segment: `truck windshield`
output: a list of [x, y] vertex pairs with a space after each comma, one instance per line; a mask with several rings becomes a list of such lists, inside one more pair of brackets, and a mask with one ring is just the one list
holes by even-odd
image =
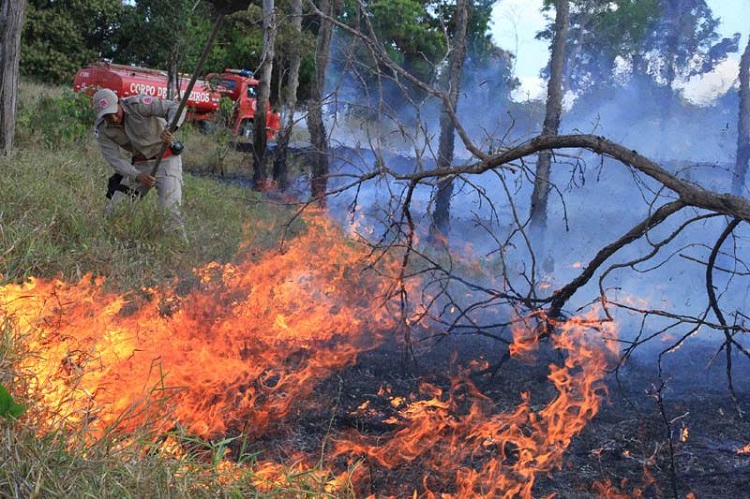
[[222, 79], [220, 82], [220, 86], [222, 86], [228, 90], [230, 91], [234, 91], [236, 87], [236, 82], [230, 79]]

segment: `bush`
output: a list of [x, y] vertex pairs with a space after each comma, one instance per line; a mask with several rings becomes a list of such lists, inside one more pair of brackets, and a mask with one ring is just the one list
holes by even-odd
[[43, 143], [49, 148], [57, 148], [64, 145], [82, 142], [90, 136], [95, 115], [91, 103], [90, 97], [82, 93], [75, 93], [70, 89], [40, 91], [35, 98], [21, 105], [17, 117], [17, 128], [19, 132], [19, 141], [26, 142]]

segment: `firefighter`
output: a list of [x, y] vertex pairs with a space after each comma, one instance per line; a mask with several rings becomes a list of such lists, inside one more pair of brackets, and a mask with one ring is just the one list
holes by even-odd
[[[107, 196], [108, 200], [107, 213], [111, 213], [116, 203], [123, 199], [136, 199], [142, 197], [155, 185], [159, 198], [160, 204], [171, 216], [171, 224], [185, 235], [180, 208], [182, 200], [182, 189], [183, 181], [181, 156], [182, 146], [166, 126], [173, 121], [179, 107], [177, 102], [144, 95], [133, 96], [120, 99], [111, 89], [100, 89], [93, 95], [93, 104], [96, 114], [94, 133], [103, 156], [116, 172], [109, 178]], [[170, 144], [166, 147], [156, 174], [152, 176], [152, 170], [163, 143]], [[178, 127], [184, 120], [185, 115], [184, 111], [177, 122]]]

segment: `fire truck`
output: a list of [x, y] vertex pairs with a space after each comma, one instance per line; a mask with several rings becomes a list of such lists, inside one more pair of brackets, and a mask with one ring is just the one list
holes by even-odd
[[[210, 73], [205, 80], [197, 79], [186, 103], [187, 118], [206, 128], [214, 126], [220, 122], [220, 103], [223, 95], [232, 101], [232, 114], [229, 125], [235, 136], [252, 139], [259, 81], [247, 70], [227, 69], [222, 73]], [[98, 62], [77, 71], [74, 79], [73, 90], [91, 95], [100, 88], [112, 89], [119, 97], [127, 97], [133, 95], [148, 95], [166, 99], [168, 78], [166, 71], [102, 62]], [[266, 114], [267, 138], [272, 139], [278, 131], [280, 123], [280, 115], [272, 111], [269, 104]], [[191, 76], [182, 74], [179, 78], [179, 87], [182, 93], [187, 89]]]

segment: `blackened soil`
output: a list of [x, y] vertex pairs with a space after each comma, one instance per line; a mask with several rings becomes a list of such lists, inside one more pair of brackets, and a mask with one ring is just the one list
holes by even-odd
[[[612, 373], [608, 380], [609, 396], [598, 414], [568, 448], [561, 468], [536, 479], [534, 497], [580, 498], [595, 497], [654, 497], [747, 498], [750, 485], [750, 454], [741, 451], [750, 441], [750, 418], [742, 410], [750, 410], [750, 396], [744, 380], [735, 380], [735, 398], [728, 389], [726, 368], [712, 364], [710, 384], [705, 373], [696, 376], [695, 351], [684, 351], [682, 360], [673, 358], [674, 365], [693, 366], [683, 378], [678, 371], [658, 370], [655, 363], [642, 360]], [[420, 383], [426, 381], [448, 389], [450, 376], [472, 358], [500, 359], [505, 347], [492, 341], [466, 339], [435, 344], [415, 354], [409, 354], [395, 344], [362, 354], [356, 365], [336, 374], [317, 388], [314, 400], [301, 401], [294, 416], [264, 442], [255, 442], [259, 446], [293, 447], [308, 452], [319, 452], [325, 441], [352, 430], [368, 435], [388, 437], [398, 428], [389, 420], [398, 413], [393, 400], [416, 392]], [[511, 410], [519, 403], [521, 391], [529, 391], [539, 404], [555, 396], [547, 380], [548, 364], [561, 361], [558, 353], [550, 351], [542, 354], [537, 367], [508, 360], [492, 375], [475, 375], [472, 381], [502, 410]], [[403, 497], [422, 490], [423, 471], [417, 466], [403, 466], [390, 470], [371, 464], [366, 490], [357, 491], [358, 495]], [[449, 484], [443, 492], [452, 492]], [[343, 472], [347, 463], [340, 463]]]

